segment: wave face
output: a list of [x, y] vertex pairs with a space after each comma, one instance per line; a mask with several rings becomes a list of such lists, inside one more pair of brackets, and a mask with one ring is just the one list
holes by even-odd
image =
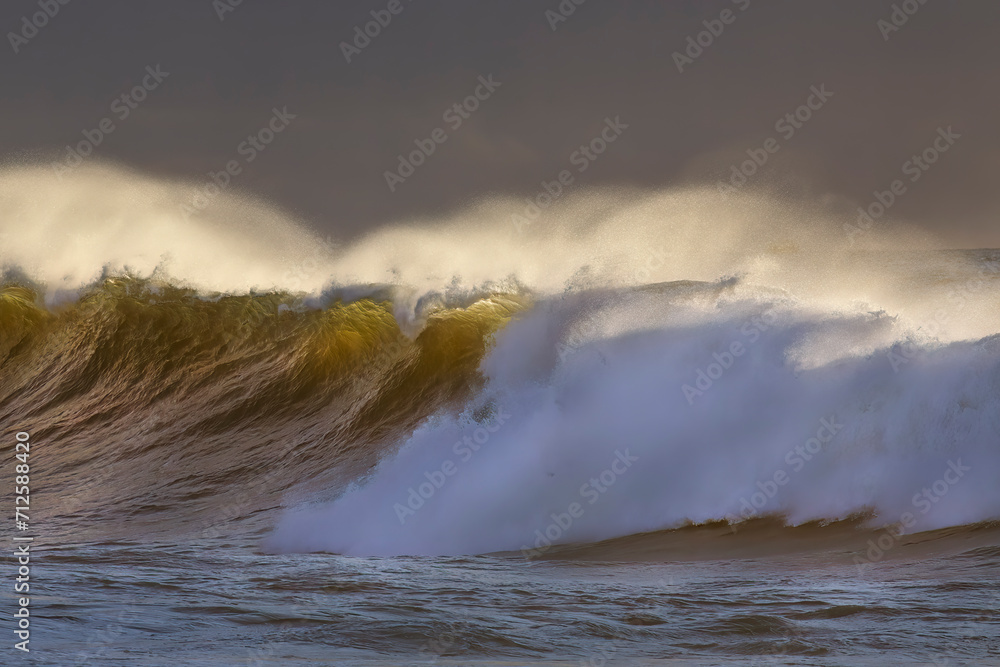
[[275, 495], [329, 467], [355, 474], [370, 467], [381, 453], [375, 442], [387, 447], [428, 415], [464, 399], [481, 381], [476, 369], [490, 333], [521, 307], [524, 300], [501, 296], [479, 299], [463, 308], [443, 308], [429, 315], [415, 339], [403, 335], [386, 300], [365, 299], [310, 309], [288, 294], [206, 297], [185, 289], [120, 277], [82, 291], [79, 301], [52, 312], [38, 305], [38, 294], [26, 286], [0, 286], [0, 420], [8, 424], [30, 424], [34, 439], [51, 443], [33, 459], [46, 468], [46, 483], [62, 491], [46, 508], [47, 520], [75, 533], [111, 518], [147, 519], [165, 529], [204, 514], [216, 520], [241, 518], [274, 505]]
[[49, 442], [35, 460], [55, 494], [39, 506], [48, 524], [74, 535], [142, 530], [207, 536], [264, 535], [268, 551], [328, 551], [351, 555], [450, 555], [513, 551], [535, 558], [556, 547], [705, 524], [776, 520], [792, 526], [841, 522], [923, 531], [1000, 520], [1000, 252], [945, 251], [900, 229], [849, 243], [835, 214], [764, 198], [733, 200], [703, 191], [586, 194], [518, 232], [509, 220], [523, 205], [499, 200], [433, 224], [388, 229], [342, 246], [321, 243], [275, 208], [242, 219], [250, 203], [228, 194], [194, 219], [172, 223], [187, 190], [103, 166], [87, 168], [60, 185], [36, 168], [0, 172], [0, 199], [11, 213], [0, 222], [0, 421], [29, 426], [34, 440]]

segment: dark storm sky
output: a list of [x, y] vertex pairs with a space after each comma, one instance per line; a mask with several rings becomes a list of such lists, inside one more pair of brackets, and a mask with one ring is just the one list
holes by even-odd
[[[236, 187], [263, 194], [324, 230], [349, 235], [405, 216], [440, 214], [488, 191], [529, 195], [568, 166], [572, 151], [599, 134], [606, 118], [619, 116], [630, 128], [578, 179], [575, 187], [623, 184], [656, 187], [716, 181], [769, 137], [778, 138], [781, 148], [750, 182], [810, 196], [834, 195], [865, 205], [903, 174], [902, 164], [934, 143], [938, 127], [950, 126], [963, 137], [900, 196], [889, 215], [947, 232], [956, 245], [1000, 245], [1000, 178], [999, 3], [928, 0], [896, 31], [885, 40], [877, 22], [891, 17], [890, 0], [652, 2], [587, 0], [553, 31], [544, 12], [559, 9], [559, 1], [400, 0], [402, 11], [348, 64], [339, 44], [390, 2], [244, 1], [220, 19], [212, 0], [71, 0], [15, 53], [8, 35], [0, 49], [0, 154], [48, 160], [111, 114], [111, 102], [143, 79], [145, 66], [159, 64], [170, 76], [105, 138], [97, 154], [158, 175], [196, 179], [236, 158], [241, 141], [267, 124], [274, 106], [298, 116], [235, 180]], [[383, 173], [397, 166], [397, 156], [441, 126], [449, 137], [416, 173], [390, 194]], [[492, 75], [502, 86], [454, 132], [441, 117], [445, 109], [474, 92], [479, 75]], [[787, 141], [775, 130], [775, 121], [805, 102], [812, 86], [823, 84], [835, 95]], [[694, 62], [679, 72], [672, 55], [726, 8], [735, 17]], [[22, 32], [22, 17], [39, 12], [38, 0], [7, 0], [0, 9], [3, 33]]]

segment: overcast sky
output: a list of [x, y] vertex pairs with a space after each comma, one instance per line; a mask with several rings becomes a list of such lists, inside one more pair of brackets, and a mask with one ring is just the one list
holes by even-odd
[[[1000, 246], [1000, 133], [995, 129], [1000, 110], [1000, 4], [992, 2], [907, 1], [895, 14], [890, 0], [785, 1], [731, 0], [705, 1], [587, 0], [557, 23], [558, 0], [401, 0], [389, 23], [347, 62], [342, 44], [392, 3], [299, 1], [229, 0], [71, 0], [35, 31], [23, 23], [40, 11], [39, 0], [6, 0], [0, 9], [0, 27], [6, 35], [0, 56], [0, 155], [20, 160], [62, 157], [105, 117], [116, 124], [95, 153], [156, 175], [197, 180], [237, 159], [241, 166], [233, 186], [264, 195], [324, 231], [348, 236], [402, 218], [444, 213], [488, 192], [531, 195], [570, 166], [573, 152], [600, 135], [609, 117], [629, 126], [575, 181], [575, 186], [631, 185], [660, 188], [702, 182], [716, 184], [772, 137], [778, 149], [746, 184], [819, 197], [830, 195], [866, 206], [897, 178], [907, 185], [888, 215], [947, 233], [955, 246]], [[440, 127], [448, 139], [391, 193], [384, 173]], [[240, 144], [268, 125], [275, 107], [296, 116], [249, 164]], [[913, 182], [903, 163], [934, 145], [940, 127], [961, 135]], [[147, 65], [169, 73], [124, 119], [113, 103], [145, 78]], [[480, 75], [500, 83], [456, 129], [442, 116], [446, 110], [476, 92]], [[790, 137], [774, 123], [808, 101], [813, 85], [832, 93]], [[677, 56], [707, 25], [717, 30], [706, 47], [679, 68]]]

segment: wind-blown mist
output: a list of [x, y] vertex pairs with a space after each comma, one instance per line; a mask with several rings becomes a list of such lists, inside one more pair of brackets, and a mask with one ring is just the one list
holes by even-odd
[[[189, 220], [180, 213], [191, 188], [100, 164], [82, 167], [62, 181], [43, 168], [12, 168], [0, 173], [0, 259], [11, 291], [0, 302], [0, 316], [19, 320], [2, 350], [73, 388], [90, 387], [77, 374], [101, 372], [127, 402], [141, 385], [145, 403], [171, 412], [196, 403], [218, 416], [178, 414], [178, 429], [193, 437], [209, 422], [230, 425], [206, 489], [263, 478], [271, 491], [299, 500], [317, 493], [309, 481], [361, 459], [377, 462], [331, 502], [312, 503], [281, 517], [266, 547], [279, 551], [331, 551], [353, 555], [452, 554], [547, 548], [550, 543], [586, 542], [685, 525], [775, 515], [792, 524], [867, 516], [872, 526], [893, 523], [912, 513], [912, 531], [1000, 519], [1000, 450], [1000, 284], [997, 252], [936, 250], [934, 240], [898, 228], [873, 229], [852, 240], [838, 211], [748, 193], [726, 197], [711, 190], [589, 191], [560, 202], [527, 224], [513, 224], [526, 204], [511, 197], [486, 200], [439, 220], [412, 220], [339, 245], [325, 243], [286, 213], [235, 192], [221, 193]], [[284, 475], [273, 474], [292, 460], [263, 452], [268, 423], [286, 439], [305, 439], [317, 453]], [[181, 472], [161, 493], [207, 493]], [[63, 339], [97, 341], [74, 347], [66, 366], [53, 371]], [[64, 304], [80, 298], [78, 310], [47, 312], [40, 303]], [[260, 457], [251, 474], [239, 462], [243, 456]], [[163, 380], [147, 377], [148, 363], [162, 370]], [[181, 348], [193, 350], [179, 367], [173, 361]], [[136, 367], [108, 364], [118, 354]], [[254, 337], [254, 325], [275, 338]]]

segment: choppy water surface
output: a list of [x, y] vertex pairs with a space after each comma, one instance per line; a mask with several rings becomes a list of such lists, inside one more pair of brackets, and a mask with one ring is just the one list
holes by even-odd
[[204, 544], [194, 546], [114, 544], [46, 548], [35, 571], [40, 582], [33, 653], [40, 665], [268, 665], [291, 664], [366, 665], [451, 664], [727, 664], [838, 665], [917, 664], [956, 665], [1000, 664], [1000, 548], [980, 547], [946, 557], [880, 562], [860, 574], [853, 565], [830, 563], [830, 556], [804, 555], [774, 559], [656, 563], [529, 561], [514, 557], [354, 558], [323, 554], [267, 556], [245, 546]]

